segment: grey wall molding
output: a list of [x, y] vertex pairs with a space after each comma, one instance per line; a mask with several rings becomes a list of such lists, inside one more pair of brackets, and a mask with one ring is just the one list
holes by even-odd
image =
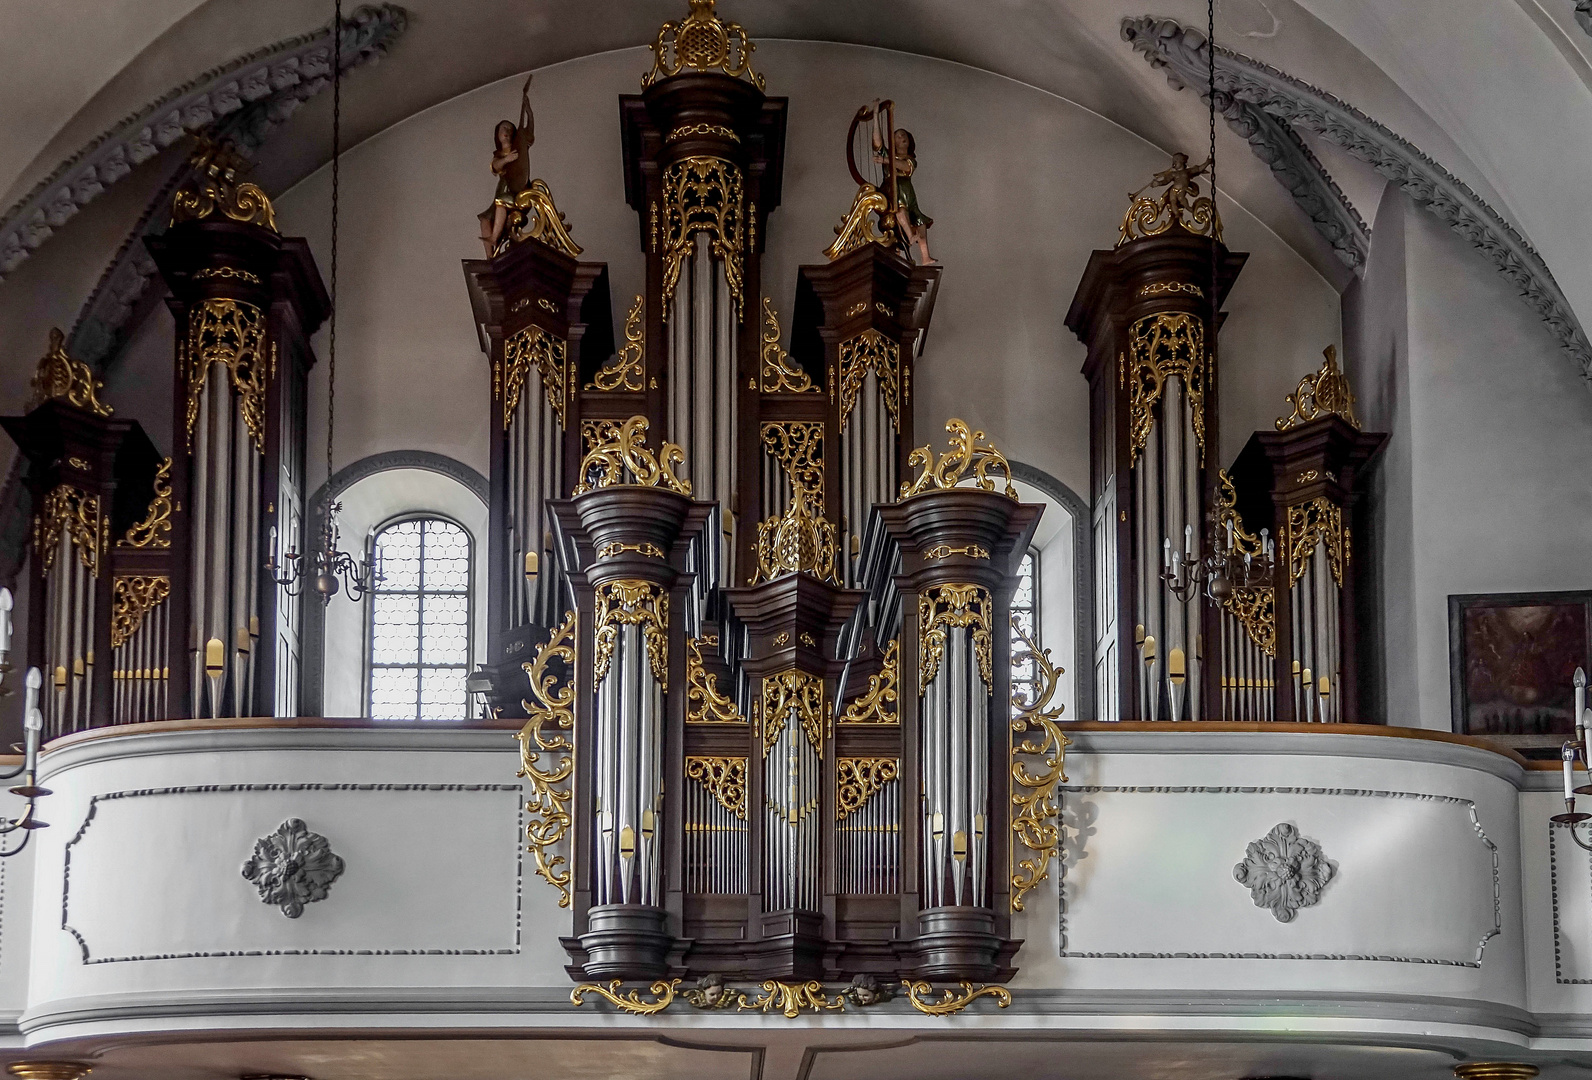
[[[305, 519], [311, 530], [324, 514], [328, 502], [334, 500], [355, 483], [383, 472], [398, 469], [420, 469], [444, 475], [464, 485], [485, 505], [490, 505], [488, 480], [469, 465], [442, 454], [420, 450], [394, 450], [366, 456], [340, 469], [309, 498]], [[304, 606], [301, 652], [302, 687], [300, 701], [300, 715], [323, 715], [325, 628], [325, 605], [308, 601]]]
[[[0, 217], [0, 275], [10, 274], [81, 208], [144, 162], [188, 134], [209, 130], [216, 122], [258, 102], [270, 102], [262, 118], [277, 124], [329, 82], [331, 62], [330, 25], [248, 53], [191, 79], [134, 112], [65, 161]], [[407, 14], [394, 4], [359, 8], [346, 21], [341, 49], [346, 69], [384, 52], [394, 37], [406, 28]]]
[[1012, 477], [1036, 488], [1062, 505], [1071, 514], [1074, 575], [1075, 652], [1071, 660], [1075, 701], [1068, 703], [1070, 713], [1064, 714], [1064, 719], [1093, 719], [1095, 714], [1093, 670], [1090, 660], [1093, 642], [1091, 512], [1087, 502], [1063, 482], [1046, 472], [1023, 462], [1014, 460], [1009, 463]]
[[[1592, 977], [1566, 977], [1562, 949], [1560, 912], [1561, 908], [1559, 884], [1558, 838], [1561, 831], [1573, 827], [1549, 821], [1547, 834], [1550, 871], [1550, 891], [1552, 915], [1555, 979], [1557, 984], [1574, 985], [1592, 984]], [[1567, 850], [1573, 859], [1578, 851], [1586, 858], [1580, 847], [1572, 845]], [[1588, 858], [1588, 877], [1592, 879], [1592, 858]]]
[[[293, 783], [260, 784], [243, 783], [194, 786], [173, 786], [119, 791], [93, 795], [82, 824], [65, 846], [63, 865], [61, 928], [77, 941], [84, 965], [172, 959], [315, 955], [319, 956], [512, 955], [521, 953], [523, 912], [523, 857], [524, 805], [519, 784], [419, 784]], [[283, 949], [242, 949], [143, 955], [95, 956], [82, 932], [70, 924], [72, 862], [75, 847], [86, 836], [102, 804], [123, 800], [152, 797], [195, 796], [265, 792], [313, 792], [318, 791], [355, 792], [365, 793], [512, 792], [516, 801], [514, 922], [511, 947], [453, 948], [429, 948], [421, 945], [393, 948]]]
[[[1405, 139], [1339, 98], [1248, 56], [1216, 47], [1216, 92], [1218, 109], [1226, 115], [1236, 102], [1253, 106], [1270, 118], [1313, 132], [1370, 165], [1472, 244], [1512, 283], [1576, 363], [1582, 378], [1592, 382], [1592, 346], [1546, 264], [1527, 239], [1469, 186]], [[1145, 17], [1123, 19], [1120, 34], [1155, 67], [1166, 69], [1168, 81], [1176, 89], [1205, 86], [1210, 53], [1204, 34], [1171, 20]]]
[[1072, 951], [1068, 947], [1067, 915], [1068, 911], [1066, 862], [1061, 863], [1060, 893], [1060, 956], [1064, 958], [1099, 959], [1268, 960], [1369, 961], [1470, 968], [1480, 968], [1486, 944], [1502, 933], [1501, 874], [1499, 850], [1481, 826], [1474, 801], [1460, 797], [1394, 790], [1296, 787], [1063, 785], [1063, 805], [1067, 796], [1098, 794], [1261, 795], [1276, 794], [1321, 798], [1370, 798], [1408, 800], [1452, 805], [1466, 811], [1476, 836], [1490, 853], [1493, 926], [1479, 939], [1473, 959], [1348, 953], [1174, 952], [1161, 953]]

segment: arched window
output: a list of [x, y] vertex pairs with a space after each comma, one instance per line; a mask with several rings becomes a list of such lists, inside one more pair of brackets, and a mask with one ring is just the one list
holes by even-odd
[[469, 707], [464, 681], [471, 667], [471, 625], [470, 594], [472, 546], [469, 534], [459, 525], [443, 518], [425, 517], [395, 521], [378, 530], [372, 542], [372, 560], [378, 577], [370, 605], [368, 716], [380, 720], [467, 720]]
[[[1018, 583], [1011, 602], [1012, 621], [1033, 641], [1036, 647], [1042, 647], [1039, 638], [1040, 630], [1038, 576], [1039, 554], [1031, 548], [1019, 564]], [[1015, 703], [1031, 704], [1035, 698], [1038, 669], [1033, 655], [1014, 634], [1011, 643], [1011, 692]]]

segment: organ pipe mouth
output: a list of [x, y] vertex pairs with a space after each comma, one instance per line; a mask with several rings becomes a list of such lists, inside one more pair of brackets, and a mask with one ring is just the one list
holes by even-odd
[[225, 664], [225, 647], [223, 642], [218, 638], [213, 637], [207, 641], [205, 649], [205, 667], [206, 673], [212, 676], [219, 675]]
[[1330, 692], [1330, 680], [1328, 676], [1324, 675], [1318, 679], [1318, 692], [1321, 697], [1325, 698], [1329, 696]]
[[528, 578], [532, 578], [536, 577], [539, 571], [539, 557], [537, 552], [527, 552], [524, 557], [524, 576]]
[[1168, 676], [1175, 684], [1181, 684], [1186, 677], [1186, 657], [1183, 649], [1175, 646], [1170, 652], [1168, 660]]
[[1156, 654], [1156, 641], [1153, 635], [1145, 637], [1143, 643], [1143, 654], [1145, 662], [1149, 663], [1154, 661]]

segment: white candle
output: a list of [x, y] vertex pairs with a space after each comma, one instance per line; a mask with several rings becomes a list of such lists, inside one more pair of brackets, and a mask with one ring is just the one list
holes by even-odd
[[1566, 743], [1562, 751], [1562, 766], [1564, 798], [1568, 804], [1573, 800], [1573, 778], [1572, 774], [1575, 751], [1574, 744]]
[[38, 707], [39, 695], [43, 680], [41, 672], [35, 667], [30, 667], [25, 678], [26, 691], [25, 732], [25, 769], [31, 785], [36, 766], [37, 755], [42, 731], [43, 721], [42, 713]]
[[1574, 719], [1577, 729], [1577, 742], [1582, 741], [1582, 730], [1584, 726], [1584, 715], [1587, 707], [1586, 696], [1587, 677], [1584, 669], [1578, 666], [1575, 670], [1573, 677], [1574, 697]]
[[1163, 564], [1166, 568], [1170, 568], [1172, 564], [1172, 556], [1170, 538], [1163, 538]]
[[12, 611], [14, 607], [14, 598], [10, 588], [0, 588], [0, 658], [10, 653], [12, 634]]

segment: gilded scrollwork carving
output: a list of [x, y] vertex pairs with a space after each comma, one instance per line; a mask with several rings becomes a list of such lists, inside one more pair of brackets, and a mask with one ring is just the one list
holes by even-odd
[[639, 392], [645, 390], [645, 301], [643, 295], [637, 294], [627, 314], [623, 330], [624, 342], [611, 362], [595, 373], [593, 379], [587, 386], [587, 390]]
[[[1220, 242], [1222, 238], [1222, 225], [1216, 206], [1210, 197], [1201, 195], [1197, 177], [1208, 172], [1211, 162], [1190, 166], [1185, 154], [1174, 154], [1171, 164], [1137, 192], [1130, 194], [1130, 207], [1119, 229], [1118, 247], [1132, 240], [1164, 234], [1174, 228], [1198, 236], [1209, 236]], [[1166, 188], [1159, 197], [1142, 197], [1152, 187]]]
[[919, 468], [922, 472], [911, 482], [901, 482], [900, 497], [904, 499], [930, 490], [954, 488], [962, 481], [967, 470], [971, 465], [978, 490], [995, 491], [995, 485], [988, 472], [994, 468], [1005, 480], [1004, 494], [1015, 500], [1018, 494], [1012, 483], [1010, 466], [1003, 454], [989, 441], [983, 431], [970, 429], [964, 421], [954, 418], [947, 421], [946, 430], [950, 436], [951, 448], [936, 460], [932, 447], [927, 444], [912, 451], [908, 459], [908, 468]]
[[960, 555], [979, 560], [990, 560], [990, 551], [979, 544], [972, 544], [957, 546], [941, 543], [924, 551], [922, 556], [925, 561], [933, 561], [942, 560], [956, 555]]
[[1335, 584], [1341, 589], [1350, 549], [1350, 531], [1342, 521], [1342, 509], [1325, 497], [1317, 497], [1309, 502], [1289, 507], [1283, 547], [1287, 554], [1290, 587], [1297, 583], [1303, 575], [1318, 544], [1324, 545], [1330, 572]]
[[163, 575], [129, 575], [116, 577], [113, 582], [113, 601], [111, 627], [111, 644], [113, 649], [118, 648], [138, 631], [146, 615], [170, 596], [170, 577]]
[[38, 364], [30, 383], [33, 395], [27, 407], [28, 412], [49, 400], [61, 400], [102, 417], [112, 416], [113, 409], [97, 399], [96, 392], [104, 386], [87, 364], [74, 359], [66, 352], [64, 334], [57, 328], [52, 328], [48, 334], [49, 348]]
[[721, 806], [730, 811], [739, 819], [746, 820], [747, 759], [743, 757], [708, 757], [688, 756], [685, 760], [685, 778], [701, 784]]
[[684, 259], [692, 249], [696, 232], [708, 234], [710, 253], [721, 262], [738, 321], [743, 307], [743, 258], [746, 242], [746, 212], [741, 171], [733, 162], [713, 157], [693, 156], [674, 161], [663, 170], [662, 182], [664, 195], [663, 224], [664, 277], [662, 290], [663, 318], [667, 321]]
[[944, 584], [928, 587], [919, 597], [920, 668], [919, 693], [923, 694], [939, 673], [947, 642], [947, 630], [951, 628], [970, 628], [977, 667], [986, 685], [992, 685], [992, 616], [994, 605], [989, 591], [977, 584]]
[[836, 820], [841, 821], [862, 808], [891, 781], [897, 779], [899, 772], [899, 760], [895, 758], [864, 758], [842, 757], [836, 759]]
[[1335, 346], [1329, 345], [1324, 351], [1324, 361], [1321, 368], [1301, 379], [1295, 392], [1286, 396], [1291, 413], [1275, 421], [1277, 431], [1285, 431], [1323, 415], [1338, 415], [1358, 431], [1361, 426], [1354, 412], [1355, 399], [1346, 376], [1337, 365]]
[[828, 706], [822, 678], [797, 669], [788, 669], [762, 679], [760, 714], [763, 731], [764, 757], [768, 754], [785, 725], [787, 715], [793, 713], [801, 730], [815, 750], [822, 754], [825, 735]]
[[501, 392], [503, 407], [502, 419], [504, 431], [510, 428], [529, 372], [534, 369], [538, 372], [543, 390], [560, 426], [565, 426], [568, 398], [572, 396], [575, 374], [568, 365], [567, 342], [532, 324], [523, 328], [505, 340]]
[[687, 693], [686, 722], [699, 724], [746, 723], [745, 719], [733, 700], [717, 689], [716, 676], [706, 670], [701, 650], [703, 643], [717, 646], [717, 636], [711, 636], [704, 638], [686, 638], [687, 669]]
[[1243, 586], [1234, 586], [1231, 594], [1222, 604], [1243, 627], [1250, 640], [1268, 656], [1276, 657], [1276, 629], [1274, 593], [1272, 589]]
[[48, 495], [34, 521], [34, 550], [41, 557], [43, 574], [47, 577], [53, 566], [59, 540], [64, 530], [70, 538], [83, 565], [96, 577], [99, 573], [101, 558], [108, 545], [109, 517], [103, 514], [99, 497], [67, 484], [60, 484]]
[[[526, 803], [528, 849], [535, 859], [538, 874], [560, 891], [559, 907], [569, 907], [572, 872], [565, 858], [550, 850], [564, 840], [573, 822], [569, 810], [575, 750], [569, 735], [574, 719], [577, 612], [570, 611], [532, 661], [522, 664], [530, 684], [531, 698], [522, 702], [530, 718], [516, 735], [521, 747], [521, 766], [517, 775], [530, 781], [532, 792]], [[556, 660], [563, 668], [562, 676], [549, 668]], [[542, 765], [543, 754], [553, 757], [550, 766]]]
[[224, 142], [215, 142], [201, 136], [190, 162], [195, 175], [178, 189], [173, 199], [170, 224], [174, 226], [190, 220], [202, 220], [219, 213], [228, 219], [276, 231], [272, 204], [261, 188], [250, 182], [237, 183], [236, 176], [249, 165], [231, 146]]
[[839, 225], [835, 227], [836, 239], [823, 253], [827, 260], [833, 261], [872, 242], [892, 251], [896, 245], [895, 228], [888, 197], [871, 184], [865, 184], [858, 188], [851, 207]]
[[763, 422], [760, 429], [763, 447], [780, 465], [793, 487], [800, 486], [813, 498], [821, 503], [824, 495], [824, 423], [816, 421]]
[[[1049, 650], [1040, 650], [1016, 618], [1011, 623], [1014, 636], [1039, 669], [1032, 702], [1025, 702], [1014, 696], [1011, 729], [1013, 733], [1011, 775], [1014, 783], [1011, 799], [1015, 812], [1011, 823], [1014, 844], [1011, 907], [1014, 912], [1024, 911], [1024, 898], [1046, 879], [1050, 862], [1056, 857], [1061, 838], [1059, 786], [1068, 781], [1065, 772], [1065, 752], [1070, 742], [1057, 723], [1065, 706], [1052, 703], [1063, 670], [1051, 661]], [[1037, 758], [1039, 772], [1030, 772], [1029, 764]], [[1021, 738], [1027, 733], [1038, 733], [1041, 739]], [[1019, 859], [1018, 844], [1030, 853]]]
[[613, 654], [618, 642], [620, 625], [641, 626], [653, 677], [663, 691], [667, 691], [669, 598], [665, 589], [657, 583], [635, 579], [618, 579], [598, 584], [595, 593], [595, 626], [594, 679], [599, 685], [608, 674]]
[[153, 498], [143, 519], [129, 528], [118, 544], [130, 547], [163, 549], [171, 546], [171, 516], [174, 510], [173, 491], [170, 478], [174, 460], [168, 457], [159, 466], [153, 480]]
[[537, 178], [515, 196], [515, 211], [508, 224], [514, 241], [536, 240], [571, 257], [578, 257], [584, 249], [571, 238], [570, 228], [562, 212], [557, 209], [550, 189], [543, 179]]
[[638, 415], [624, 421], [590, 420], [582, 422], [582, 436], [585, 453], [578, 470], [579, 481], [572, 493], [577, 496], [592, 490], [615, 486], [664, 486], [680, 495], [689, 496], [692, 490], [690, 481], [676, 477], [674, 466], [684, 463], [685, 455], [678, 445], [665, 441], [656, 456], [647, 448], [645, 438], [649, 425], [645, 417]]
[[899, 344], [874, 329], [870, 328], [841, 342], [839, 348], [841, 406], [841, 425], [844, 430], [869, 371], [876, 373], [879, 390], [891, 418], [893, 429], [900, 431], [899, 413], [901, 406], [901, 369]]
[[979, 997], [990, 997], [1003, 1009], [1011, 1005], [1011, 994], [1005, 987], [994, 985], [987, 986], [961, 981], [957, 990], [946, 988], [938, 1000], [932, 998], [933, 988], [929, 982], [924, 981], [902, 980], [910, 1004], [918, 1011], [928, 1015], [945, 1016], [961, 1012]]
[[807, 573], [831, 584], [839, 584], [837, 565], [838, 544], [836, 527], [824, 517], [817, 499], [803, 484], [795, 483], [790, 503], [783, 516], [758, 523], [757, 562], [752, 585], [792, 573]]
[[241, 413], [257, 451], [263, 454], [265, 435], [265, 402], [270, 368], [264, 354], [266, 324], [263, 312], [253, 305], [225, 298], [212, 298], [201, 301], [189, 310], [187, 333], [183, 348], [187, 395], [186, 426], [190, 453], [204, 387], [211, 368], [218, 364], [227, 367], [232, 387], [238, 396]]
[[1154, 408], [1162, 397], [1166, 380], [1176, 375], [1183, 380], [1191, 423], [1201, 462], [1205, 453], [1205, 428], [1204, 405], [1207, 370], [1203, 323], [1197, 316], [1182, 312], [1164, 312], [1140, 318], [1130, 326], [1128, 355], [1119, 361], [1119, 376], [1128, 386], [1131, 453], [1134, 463], [1143, 451], [1155, 422]]
[[870, 723], [899, 724], [898, 688], [900, 655], [900, 643], [897, 639], [890, 641], [884, 652], [880, 673], [869, 678], [867, 690], [856, 699], [838, 719], [838, 723]]
[[689, 0], [690, 12], [684, 19], [664, 22], [651, 46], [654, 56], [653, 68], [642, 76], [641, 85], [645, 88], [664, 78], [669, 78], [687, 70], [698, 72], [719, 72], [737, 78], [744, 76], [760, 90], [765, 88], [765, 78], [751, 69], [750, 63], [755, 47], [743, 27], [736, 23], [720, 19], [716, 14], [714, 0]]
[[585, 983], [576, 986], [571, 992], [571, 1003], [577, 1007], [584, 1004], [587, 995], [596, 995], [608, 1001], [622, 1011], [634, 1015], [651, 1015], [662, 1011], [674, 1001], [681, 979], [660, 980], [651, 984], [649, 991], [652, 996], [651, 1001], [643, 998], [640, 991], [633, 989], [627, 994], [621, 994], [622, 980], [614, 979], [605, 987], [597, 984]]
[[772, 306], [770, 297], [763, 298], [764, 327], [761, 342], [761, 366], [760, 391], [765, 393], [798, 392], [820, 392], [820, 388], [813, 383], [805, 370], [798, 365], [791, 363], [788, 353], [780, 347], [781, 332], [776, 313]]

